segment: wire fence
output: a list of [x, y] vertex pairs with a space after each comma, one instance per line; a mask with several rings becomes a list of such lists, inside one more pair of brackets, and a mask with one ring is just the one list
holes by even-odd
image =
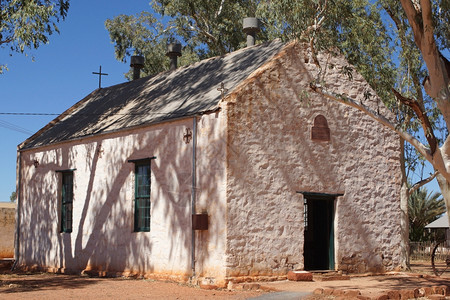
[[[437, 243], [428, 241], [429, 242], [410, 242], [410, 259], [418, 261], [431, 261], [431, 257], [433, 250]], [[444, 261], [449, 258], [450, 252], [450, 241], [446, 241], [445, 243], [441, 243], [436, 251], [435, 256], [435, 260], [440, 260]]]
[[410, 242], [410, 258], [411, 260], [424, 261], [431, 261], [431, 257], [432, 253], [435, 243], [430, 241], [428, 242]]

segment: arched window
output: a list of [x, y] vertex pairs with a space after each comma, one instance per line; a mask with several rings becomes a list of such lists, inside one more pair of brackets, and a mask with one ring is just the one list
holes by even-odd
[[330, 141], [330, 131], [326, 118], [322, 115], [317, 115], [314, 120], [314, 123], [311, 132], [311, 138], [312, 140], [323, 141]]

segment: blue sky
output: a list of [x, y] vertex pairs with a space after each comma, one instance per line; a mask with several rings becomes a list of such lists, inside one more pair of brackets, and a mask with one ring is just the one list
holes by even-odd
[[[61, 113], [98, 87], [98, 76], [91, 74], [98, 71], [101, 64], [102, 72], [110, 74], [102, 77], [102, 86], [110, 86], [126, 81], [124, 74], [129, 70], [129, 65], [115, 60], [114, 49], [104, 25], [105, 20], [121, 14], [134, 14], [145, 10], [150, 11], [149, 0], [122, 1], [118, 0], [78, 0], [70, 2], [70, 8], [66, 20], [58, 24], [61, 33], [50, 36], [49, 44], [40, 46], [36, 51], [28, 51], [30, 55], [26, 57], [20, 54], [9, 55], [8, 49], [0, 49], [0, 63], [8, 65], [9, 70], [0, 76], [0, 112]], [[4, 127], [12, 127], [19, 130], [34, 133], [57, 116], [13, 116], [0, 114], [0, 137], [1, 141], [0, 152], [0, 201], [8, 201], [11, 194], [15, 189], [16, 167], [16, 146], [31, 135]], [[35, 62], [31, 60], [31, 55], [35, 56]]]
[[[87, 95], [98, 87], [98, 76], [92, 74], [102, 66], [102, 71], [110, 75], [102, 77], [102, 86], [110, 86], [126, 81], [124, 74], [129, 70], [129, 65], [117, 61], [114, 56], [114, 48], [104, 24], [105, 20], [121, 14], [134, 14], [145, 10], [150, 11], [149, 0], [120, 1], [116, 0], [79, 0], [71, 2], [67, 18], [59, 26], [61, 33], [52, 35], [49, 44], [45, 45], [34, 51], [29, 51], [30, 56], [14, 54], [10, 57], [7, 49], [0, 49], [0, 64], [7, 64], [10, 70], [0, 76], [1, 103], [0, 113], [50, 113], [59, 114]], [[36, 116], [6, 115], [0, 114], [0, 137], [2, 141], [0, 149], [0, 201], [9, 201], [9, 197], [15, 189], [16, 171], [16, 146], [57, 116]], [[433, 190], [439, 190], [435, 182], [427, 187]], [[30, 57], [35, 56], [34, 63]]]

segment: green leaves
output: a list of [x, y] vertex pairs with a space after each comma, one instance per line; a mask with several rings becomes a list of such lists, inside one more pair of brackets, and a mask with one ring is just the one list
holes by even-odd
[[[59, 0], [43, 0], [37, 1], [9, 0], [4, 0], [0, 2], [0, 47], [3, 48], [7, 47], [12, 52], [24, 53], [26, 49], [36, 49], [42, 44], [48, 43], [49, 36], [55, 32], [60, 32], [56, 24], [62, 19], [66, 17], [69, 6], [69, 1]], [[0, 74], [5, 67], [0, 65]]]
[[[142, 71], [144, 76], [154, 74], [169, 69], [170, 63], [166, 56], [166, 45], [173, 40], [171, 32], [172, 30], [171, 26], [166, 27], [157, 19], [148, 12], [143, 12], [134, 16], [120, 15], [105, 22], [105, 27], [109, 32], [111, 40], [114, 42], [116, 58], [124, 63], [132, 55], [142, 55], [146, 58], [144, 67]], [[187, 64], [192, 62], [198, 60], [197, 55], [192, 55], [193, 52], [191, 48], [185, 47], [183, 55], [180, 59], [181, 64]], [[126, 77], [131, 79], [131, 73], [127, 73]]]
[[169, 61], [165, 56], [167, 43], [178, 39], [184, 45], [183, 54], [179, 60], [180, 65], [191, 63], [209, 57], [224, 54], [239, 49], [245, 45], [245, 39], [242, 30], [242, 21], [244, 17], [255, 14], [256, 8], [256, 1], [241, 0], [237, 1], [226, 1], [222, 0], [206, 1], [201, 0], [191, 1], [174, 0], [170, 1], [164, 0], [158, 1], [154, 0], [151, 4], [154, 11], [160, 15], [155, 17], [147, 11], [135, 16], [128, 16], [122, 15], [106, 21], [105, 25], [115, 46], [116, 59], [124, 62], [128, 56], [135, 54], [143, 54], [146, 58], [144, 70], [144, 75], [149, 75], [169, 69]]
[[[262, 22], [261, 32], [257, 35], [258, 42], [280, 38], [286, 40], [297, 39], [307, 42], [317, 51], [323, 50], [345, 55], [348, 61], [366, 80], [388, 107], [392, 109], [405, 124], [401, 124], [402, 128], [408, 128], [413, 134], [420, 126], [411, 109], [399, 104], [391, 92], [393, 87], [407, 97], [416, 99], [433, 116], [432, 123], [437, 125], [440, 115], [432, 99], [423, 95], [421, 83], [427, 74], [421, 54], [415, 45], [413, 34], [403, 9], [398, 0], [380, 0], [376, 1], [362, 0], [349, 1], [345, 0], [273, 0], [269, 1], [247, 0], [232, 1], [218, 0], [207, 1], [201, 0], [153, 0], [151, 4], [154, 11], [161, 15], [153, 15], [147, 12], [134, 16], [121, 15], [105, 23], [115, 47], [117, 60], [125, 61], [128, 56], [139, 53], [146, 55], [146, 65], [144, 71], [147, 75], [169, 69], [169, 61], [165, 56], [165, 48], [168, 41], [178, 39], [184, 46], [183, 55], [180, 60], [181, 64], [186, 64], [212, 56], [221, 55], [245, 47], [245, 36], [242, 30], [242, 21], [244, 17], [257, 16]], [[434, 1], [433, 5], [437, 7], [433, 14], [437, 28], [442, 28], [442, 32], [436, 35], [445, 40], [440, 47], [446, 45], [449, 28], [448, 15], [448, 3], [444, 1]], [[345, 75], [352, 75], [345, 65], [342, 70]]]
[[16, 191], [13, 191], [10, 196], [10, 201], [12, 202], [16, 202], [17, 196], [17, 195]]
[[410, 241], [425, 241], [429, 239], [424, 227], [436, 219], [445, 212], [445, 204], [439, 193], [428, 192], [426, 188], [422, 188], [413, 192], [408, 201], [408, 209], [410, 232]]

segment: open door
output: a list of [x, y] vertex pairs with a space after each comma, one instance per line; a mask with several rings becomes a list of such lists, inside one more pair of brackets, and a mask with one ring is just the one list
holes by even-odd
[[335, 195], [312, 193], [303, 193], [304, 197], [304, 269], [307, 270], [334, 270], [335, 261], [334, 260], [334, 219]]

